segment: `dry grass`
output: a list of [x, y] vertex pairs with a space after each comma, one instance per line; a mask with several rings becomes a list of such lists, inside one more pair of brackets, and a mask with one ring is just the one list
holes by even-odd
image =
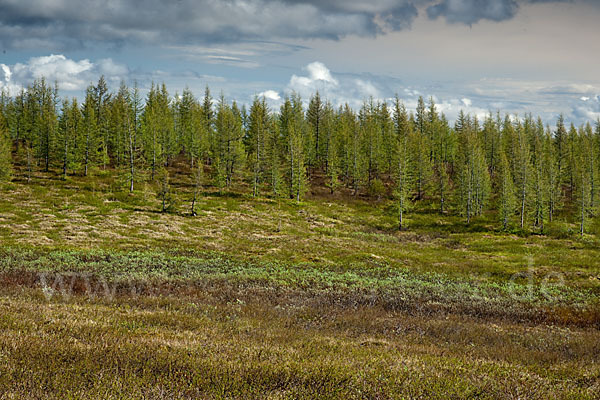
[[188, 185], [175, 175], [177, 205], [173, 213], [161, 214], [150, 184], [131, 195], [120, 190], [106, 174], [86, 179], [71, 177], [65, 182], [37, 172], [31, 184], [16, 180], [0, 193], [0, 399], [122, 399], [262, 398], [431, 399], [462, 398], [499, 399], [600, 399], [600, 242], [594, 234], [581, 239], [559, 230], [569, 223], [559, 220], [553, 227], [559, 234], [544, 236], [494, 231], [495, 215], [485, 215], [468, 227], [458, 217], [440, 217], [426, 206], [407, 215], [409, 231], [397, 232], [393, 202], [314, 195], [300, 205], [292, 201], [250, 197], [237, 187], [222, 195], [208, 187], [198, 204], [198, 217], [187, 215]]
[[596, 398], [600, 393], [600, 346], [596, 330], [515, 324], [491, 324], [457, 316], [435, 317], [412, 316], [375, 307], [361, 307], [349, 310], [330, 305], [266, 304], [256, 295], [250, 304], [242, 300], [225, 302], [205, 292], [204, 296], [182, 297], [159, 296], [119, 297], [110, 301], [77, 296], [66, 300], [57, 298], [47, 301], [39, 291], [31, 289], [3, 289], [0, 317], [0, 393], [6, 398], [339, 398], [540, 398]]

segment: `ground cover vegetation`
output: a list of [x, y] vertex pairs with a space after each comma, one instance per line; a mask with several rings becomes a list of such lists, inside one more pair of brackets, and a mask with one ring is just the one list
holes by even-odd
[[263, 98], [256, 98], [248, 109], [224, 98], [213, 99], [208, 88], [200, 101], [189, 90], [171, 96], [164, 85], [154, 86], [143, 100], [136, 86], [111, 93], [103, 79], [88, 88], [85, 100], [59, 99], [59, 91], [41, 79], [15, 97], [1, 96], [0, 112], [0, 398], [591, 398], [600, 397], [600, 234], [598, 179], [600, 160], [600, 123], [568, 127], [562, 116], [552, 128], [532, 116], [489, 115], [482, 120], [461, 113], [452, 127], [432, 102], [421, 99], [412, 113], [397, 100], [388, 103], [367, 100], [361, 110], [333, 106], [316, 93], [306, 104], [294, 94], [277, 110], [270, 110]]

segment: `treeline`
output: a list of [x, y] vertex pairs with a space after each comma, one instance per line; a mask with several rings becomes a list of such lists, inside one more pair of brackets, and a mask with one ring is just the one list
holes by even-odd
[[12, 98], [3, 92], [0, 100], [0, 177], [10, 175], [12, 157], [24, 161], [27, 170], [59, 168], [64, 178], [71, 174], [87, 175], [99, 168], [112, 169], [125, 178], [131, 192], [139, 181], [155, 181], [165, 211], [169, 204], [169, 172], [176, 160], [188, 163], [193, 187], [192, 214], [201, 186], [211, 184], [224, 191], [236, 181], [246, 180], [255, 196], [268, 195], [301, 200], [311, 184], [325, 184], [333, 194], [343, 190], [354, 195], [365, 194], [375, 197], [389, 196], [396, 199], [399, 229], [403, 227], [403, 217], [417, 202], [435, 202], [441, 214], [455, 213], [463, 216], [467, 222], [489, 210], [497, 210], [500, 225], [505, 229], [512, 225], [541, 232], [559, 212], [577, 220], [582, 234], [589, 219], [597, 215], [600, 198], [598, 179], [600, 172], [600, 123], [566, 127], [562, 115], [552, 128], [530, 114], [522, 118], [491, 113], [481, 121], [461, 111], [454, 125], [450, 125], [443, 113], [439, 113], [433, 100], [419, 98], [416, 110], [409, 112], [397, 97], [392, 103], [367, 100], [358, 112], [347, 105], [336, 108], [317, 93], [312, 96], [305, 111], [301, 98], [294, 94], [286, 98], [279, 110], [270, 110], [264, 98], [255, 98], [249, 109], [221, 97], [213, 99], [208, 87], [200, 100], [187, 88], [181, 95], [170, 96], [165, 85], [153, 85], [143, 100], [137, 87], [122, 86], [111, 94], [103, 77], [97, 83], [89, 86], [84, 100], [59, 98], [58, 89], [41, 78]]

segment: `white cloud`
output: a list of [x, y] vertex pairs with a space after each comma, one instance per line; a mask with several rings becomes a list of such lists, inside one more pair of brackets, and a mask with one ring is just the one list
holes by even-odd
[[461, 100], [462, 104], [467, 107], [471, 107], [472, 105], [472, 101], [470, 99], [466, 98], [462, 98]]
[[234, 46], [228, 45], [221, 47], [191, 46], [166, 46], [167, 49], [176, 51], [174, 57], [179, 57], [183, 56], [187, 59], [194, 61], [199, 61], [214, 64], [220, 64], [246, 68], [256, 68], [261, 65], [255, 59], [259, 51], [252, 48], [246, 48], [249, 46]]
[[364, 97], [371, 97], [378, 98], [380, 97], [380, 93], [379, 91], [371, 82], [362, 80], [358, 78], [355, 82], [360, 93], [362, 93]]
[[11, 83], [12, 72], [9, 66], [4, 64], [0, 64], [0, 91], [8, 91], [8, 94], [12, 96], [17, 94], [21, 90], [21, 86], [12, 82]]
[[8, 88], [13, 93], [28, 85], [37, 79], [45, 78], [50, 85], [57, 81], [60, 90], [69, 91], [82, 91], [91, 83], [97, 81], [100, 75], [105, 75], [108, 82], [116, 85], [119, 81], [128, 77], [129, 71], [126, 66], [116, 63], [111, 59], [101, 59], [96, 64], [87, 59], [76, 61], [59, 54], [52, 54], [48, 56], [34, 57], [30, 58], [27, 63], [17, 63], [11, 67], [1, 64], [3, 76], [0, 80], [0, 87]]
[[584, 119], [588, 121], [598, 121], [600, 118], [600, 95], [598, 95], [587, 99], [573, 107], [572, 113], [575, 117], [580, 119]]
[[306, 66], [306, 70], [310, 73], [310, 78], [314, 81], [323, 81], [334, 85], [338, 85], [338, 81], [332, 77], [330, 70], [321, 62], [312, 62]]
[[16, 78], [21, 81], [28, 80], [39, 79], [43, 77], [50, 83], [57, 81], [60, 87], [66, 90], [82, 90], [88, 83], [85, 78], [85, 72], [89, 71], [93, 68], [93, 64], [87, 59], [76, 61], [67, 58], [63, 55], [55, 55], [53, 54], [49, 56], [35, 57], [29, 59], [27, 64], [17, 63], [13, 68], [13, 72]]
[[129, 73], [127, 66], [120, 64], [114, 62], [110, 57], [106, 59], [102, 59], [97, 62], [97, 68], [100, 73], [108, 77], [123, 77]]
[[309, 76], [302, 76], [292, 75], [290, 80], [289, 87], [302, 95], [306, 94], [308, 92], [313, 92], [317, 90], [325, 91], [325, 90], [339, 85], [338, 80], [334, 79], [329, 69], [321, 62], [316, 61], [307, 65], [304, 69], [308, 72]]
[[3, 64], [0, 64], [0, 68], [2, 69], [3, 75], [3, 80], [4, 80], [9, 83], [12, 73], [10, 69], [7, 65]]
[[379, 87], [369, 80], [357, 78], [355, 75], [342, 75], [334, 76], [327, 66], [320, 62], [316, 61], [307, 65], [303, 69], [308, 72], [308, 76], [300, 76], [293, 74], [287, 87], [287, 91], [292, 91], [297, 93], [305, 100], [309, 99], [318, 90], [322, 97], [336, 106], [342, 105], [347, 103], [353, 107], [358, 108], [362, 106], [364, 100], [370, 97], [377, 99], [381, 98], [381, 91]]
[[267, 90], [258, 94], [259, 97], [263, 97], [269, 100], [277, 101], [281, 99], [279, 93], [273, 90]]

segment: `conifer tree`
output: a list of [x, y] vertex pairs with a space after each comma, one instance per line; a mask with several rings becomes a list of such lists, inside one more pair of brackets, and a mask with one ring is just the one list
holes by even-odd
[[567, 151], [567, 133], [564, 122], [564, 116], [561, 114], [558, 118], [556, 126], [554, 141], [556, 148], [556, 154], [558, 171], [561, 181], [561, 186], [564, 178], [564, 174], [565, 162]]
[[287, 162], [288, 178], [288, 182], [290, 190], [290, 198], [300, 202], [307, 188], [308, 183], [307, 178], [306, 148], [305, 143], [306, 129], [301, 99], [298, 95], [293, 94], [291, 100], [287, 97], [281, 107], [280, 118], [280, 124], [283, 137], [287, 139], [288, 157]]
[[98, 150], [102, 163], [103, 169], [106, 169], [107, 164], [110, 162], [109, 157], [109, 153], [112, 153], [116, 144], [116, 140], [109, 127], [108, 105], [110, 101], [111, 96], [107, 85], [104, 76], [101, 76], [97, 84], [92, 89], [93, 102], [95, 106], [94, 114], [96, 118], [96, 128], [98, 131], [98, 138], [97, 138], [99, 146]]
[[76, 158], [76, 154], [77, 146], [80, 141], [78, 137], [82, 124], [81, 113], [77, 100], [75, 98], [70, 102], [64, 99], [63, 103], [61, 115], [59, 119], [58, 141], [62, 151], [62, 169], [63, 179], [66, 179], [68, 169], [75, 170], [77, 165]]
[[199, 117], [201, 124], [197, 125], [196, 131], [202, 132], [204, 136], [200, 146], [201, 150], [201, 154], [205, 157], [208, 162], [210, 162], [210, 144], [213, 143], [214, 129], [213, 125], [214, 121], [213, 100], [208, 86], [206, 86], [204, 96], [201, 107], [201, 113], [196, 114], [198, 119]]
[[193, 94], [189, 88], [185, 88], [180, 99], [178, 98], [175, 105], [176, 107], [177, 135], [180, 146], [188, 158], [190, 163], [190, 166], [193, 170], [198, 150], [198, 137], [194, 125], [194, 114], [197, 102]]
[[490, 190], [490, 179], [484, 153], [481, 145], [478, 140], [477, 125], [476, 121], [471, 122], [469, 117], [461, 111], [457, 120], [455, 129], [458, 136], [458, 148], [456, 172], [458, 203], [461, 214], [466, 217], [467, 223], [470, 223], [472, 217], [481, 213], [486, 205]]
[[449, 153], [450, 147], [450, 129], [444, 114], [440, 117], [437, 112], [433, 98], [431, 98], [428, 114], [427, 128], [430, 133], [431, 140], [430, 153], [430, 157], [436, 182], [435, 186], [436, 192], [440, 200], [440, 212], [442, 215], [445, 211], [446, 198], [448, 197], [449, 187], [448, 161], [451, 156]]
[[408, 139], [411, 157], [411, 167], [414, 172], [414, 183], [416, 186], [416, 200], [423, 200], [428, 190], [431, 177], [433, 173], [430, 139], [426, 130], [427, 126], [427, 115], [424, 102], [420, 96], [417, 108], [416, 118], [414, 122], [415, 126]]
[[333, 115], [333, 110], [330, 109], [331, 116], [328, 121], [332, 126], [327, 129], [328, 134], [327, 149], [327, 156], [326, 170], [328, 179], [327, 184], [332, 195], [338, 189], [341, 183], [340, 181], [341, 167], [341, 158], [339, 154], [343, 152], [342, 145], [344, 142], [340, 136], [343, 134], [344, 130], [342, 126], [342, 119], [340, 115]]
[[36, 155], [43, 165], [45, 173], [49, 171], [50, 164], [55, 151], [56, 142], [56, 134], [58, 122], [56, 110], [58, 99], [58, 87], [53, 88], [48, 85], [44, 78], [34, 81], [33, 87], [28, 88], [28, 95], [30, 103], [30, 125], [31, 133], [30, 138], [35, 150]]
[[577, 196], [576, 189], [576, 182], [578, 178], [576, 175], [578, 172], [578, 166], [577, 164], [579, 155], [577, 149], [579, 135], [576, 127], [571, 122], [570, 128], [567, 134], [566, 164], [565, 172], [566, 178], [566, 182], [568, 186], [568, 192], [570, 200], [573, 202]]
[[256, 96], [250, 110], [247, 140], [248, 156], [248, 163], [252, 170], [253, 178], [253, 196], [258, 196], [261, 182], [263, 177], [265, 165], [265, 154], [266, 140], [268, 136], [267, 130], [269, 127], [268, 109], [265, 98], [260, 99]]
[[398, 230], [404, 229], [404, 215], [410, 207], [410, 197], [412, 185], [410, 170], [410, 161], [408, 140], [411, 135], [411, 126], [408, 121], [408, 116], [405, 107], [400, 102], [396, 95], [394, 107], [395, 143], [396, 153], [396, 159], [397, 167], [395, 175], [395, 195], [397, 200], [398, 216]]
[[366, 170], [364, 174], [367, 178], [367, 185], [370, 190], [373, 179], [379, 179], [381, 156], [380, 127], [378, 123], [378, 109], [380, 107], [375, 105], [373, 98], [370, 98], [369, 101], [364, 103], [360, 111], [359, 116], [362, 143], [361, 144], [361, 150], [364, 154]]
[[234, 170], [238, 163], [241, 163], [243, 153], [242, 144], [242, 125], [240, 112], [235, 102], [230, 107], [226, 102], [222, 95], [217, 108], [215, 123], [215, 140], [212, 151], [212, 160], [214, 161], [215, 179], [219, 188], [222, 189], [224, 186], [229, 187], [232, 181]]
[[493, 177], [498, 166], [500, 155], [500, 138], [499, 121], [500, 119], [499, 112], [496, 118], [490, 113], [485, 119], [482, 132], [484, 144], [484, 149], [487, 163], [489, 167], [490, 173]]
[[308, 157], [307, 162], [314, 168], [320, 167], [322, 156], [322, 134], [324, 111], [324, 105], [319, 94], [318, 90], [310, 99], [306, 115], [307, 122], [310, 129], [310, 134], [307, 138], [313, 146], [309, 146], [311, 150], [307, 155]]
[[545, 180], [548, 188], [548, 198], [547, 209], [548, 221], [552, 223], [555, 212], [559, 209], [562, 202], [561, 182], [558, 164], [558, 159], [556, 156], [557, 149], [554, 143], [550, 127], [548, 126], [545, 131], [544, 137], [542, 154], [543, 158]]
[[173, 122], [173, 116], [169, 102], [168, 93], [164, 84], [161, 89], [153, 84], [148, 94], [142, 118], [142, 127], [144, 139], [144, 150], [147, 160], [151, 167], [151, 179], [154, 180], [157, 170], [161, 166], [168, 166], [170, 159], [174, 154], [174, 139], [172, 134], [174, 129]]
[[533, 195], [534, 226], [539, 228], [543, 234], [544, 229], [544, 225], [547, 215], [550, 190], [546, 172], [548, 167], [545, 163], [549, 160], [544, 155], [545, 148], [544, 143], [544, 130], [543, 123], [540, 118], [534, 127], [532, 127], [531, 143], [532, 163], [532, 177], [533, 183], [532, 187]]
[[504, 231], [508, 228], [510, 222], [510, 218], [514, 215], [516, 202], [514, 185], [510, 167], [505, 153], [501, 152], [499, 161], [497, 178], [498, 196], [498, 210]]
[[576, 190], [574, 197], [576, 201], [580, 217], [580, 235], [584, 235], [586, 223], [589, 216], [594, 214], [594, 208], [593, 189], [596, 171], [593, 138], [590, 125], [582, 128], [577, 135], [576, 143], [573, 149], [574, 157], [574, 186]]
[[80, 157], [82, 161], [84, 172], [84, 176], [88, 176], [90, 170], [94, 165], [95, 167], [98, 156], [98, 133], [96, 113], [96, 109], [94, 101], [92, 89], [88, 88], [85, 101], [82, 112], [83, 146], [81, 146], [81, 150]]
[[137, 175], [137, 171], [136, 167], [140, 164], [140, 158], [141, 158], [139, 146], [138, 136], [141, 112], [141, 98], [137, 84], [137, 82], [134, 82], [134, 86], [127, 98], [129, 101], [127, 102], [129, 107], [126, 114], [127, 118], [126, 119], [127, 135], [126, 139], [127, 145], [127, 154], [129, 165], [129, 190], [132, 194], [134, 190], [134, 183]]
[[355, 114], [348, 104], [345, 104], [341, 113], [340, 134], [344, 139], [346, 144], [345, 160], [346, 181], [353, 191], [353, 195], [357, 195], [361, 183], [364, 179], [361, 173], [363, 161], [362, 151], [360, 151], [361, 135], [361, 131], [358, 127], [357, 119]]
[[516, 129], [514, 130], [515, 134], [514, 138], [515, 150], [513, 165], [514, 176], [519, 202], [520, 224], [522, 230], [524, 227], [525, 221], [530, 199], [529, 197], [532, 177], [532, 172], [530, 152], [530, 145], [526, 134], [526, 130], [522, 124], [518, 123]]
[[8, 133], [8, 129], [6, 121], [4, 115], [0, 111], [0, 182], [5, 181], [9, 179], [12, 173], [12, 169], [11, 142]]

